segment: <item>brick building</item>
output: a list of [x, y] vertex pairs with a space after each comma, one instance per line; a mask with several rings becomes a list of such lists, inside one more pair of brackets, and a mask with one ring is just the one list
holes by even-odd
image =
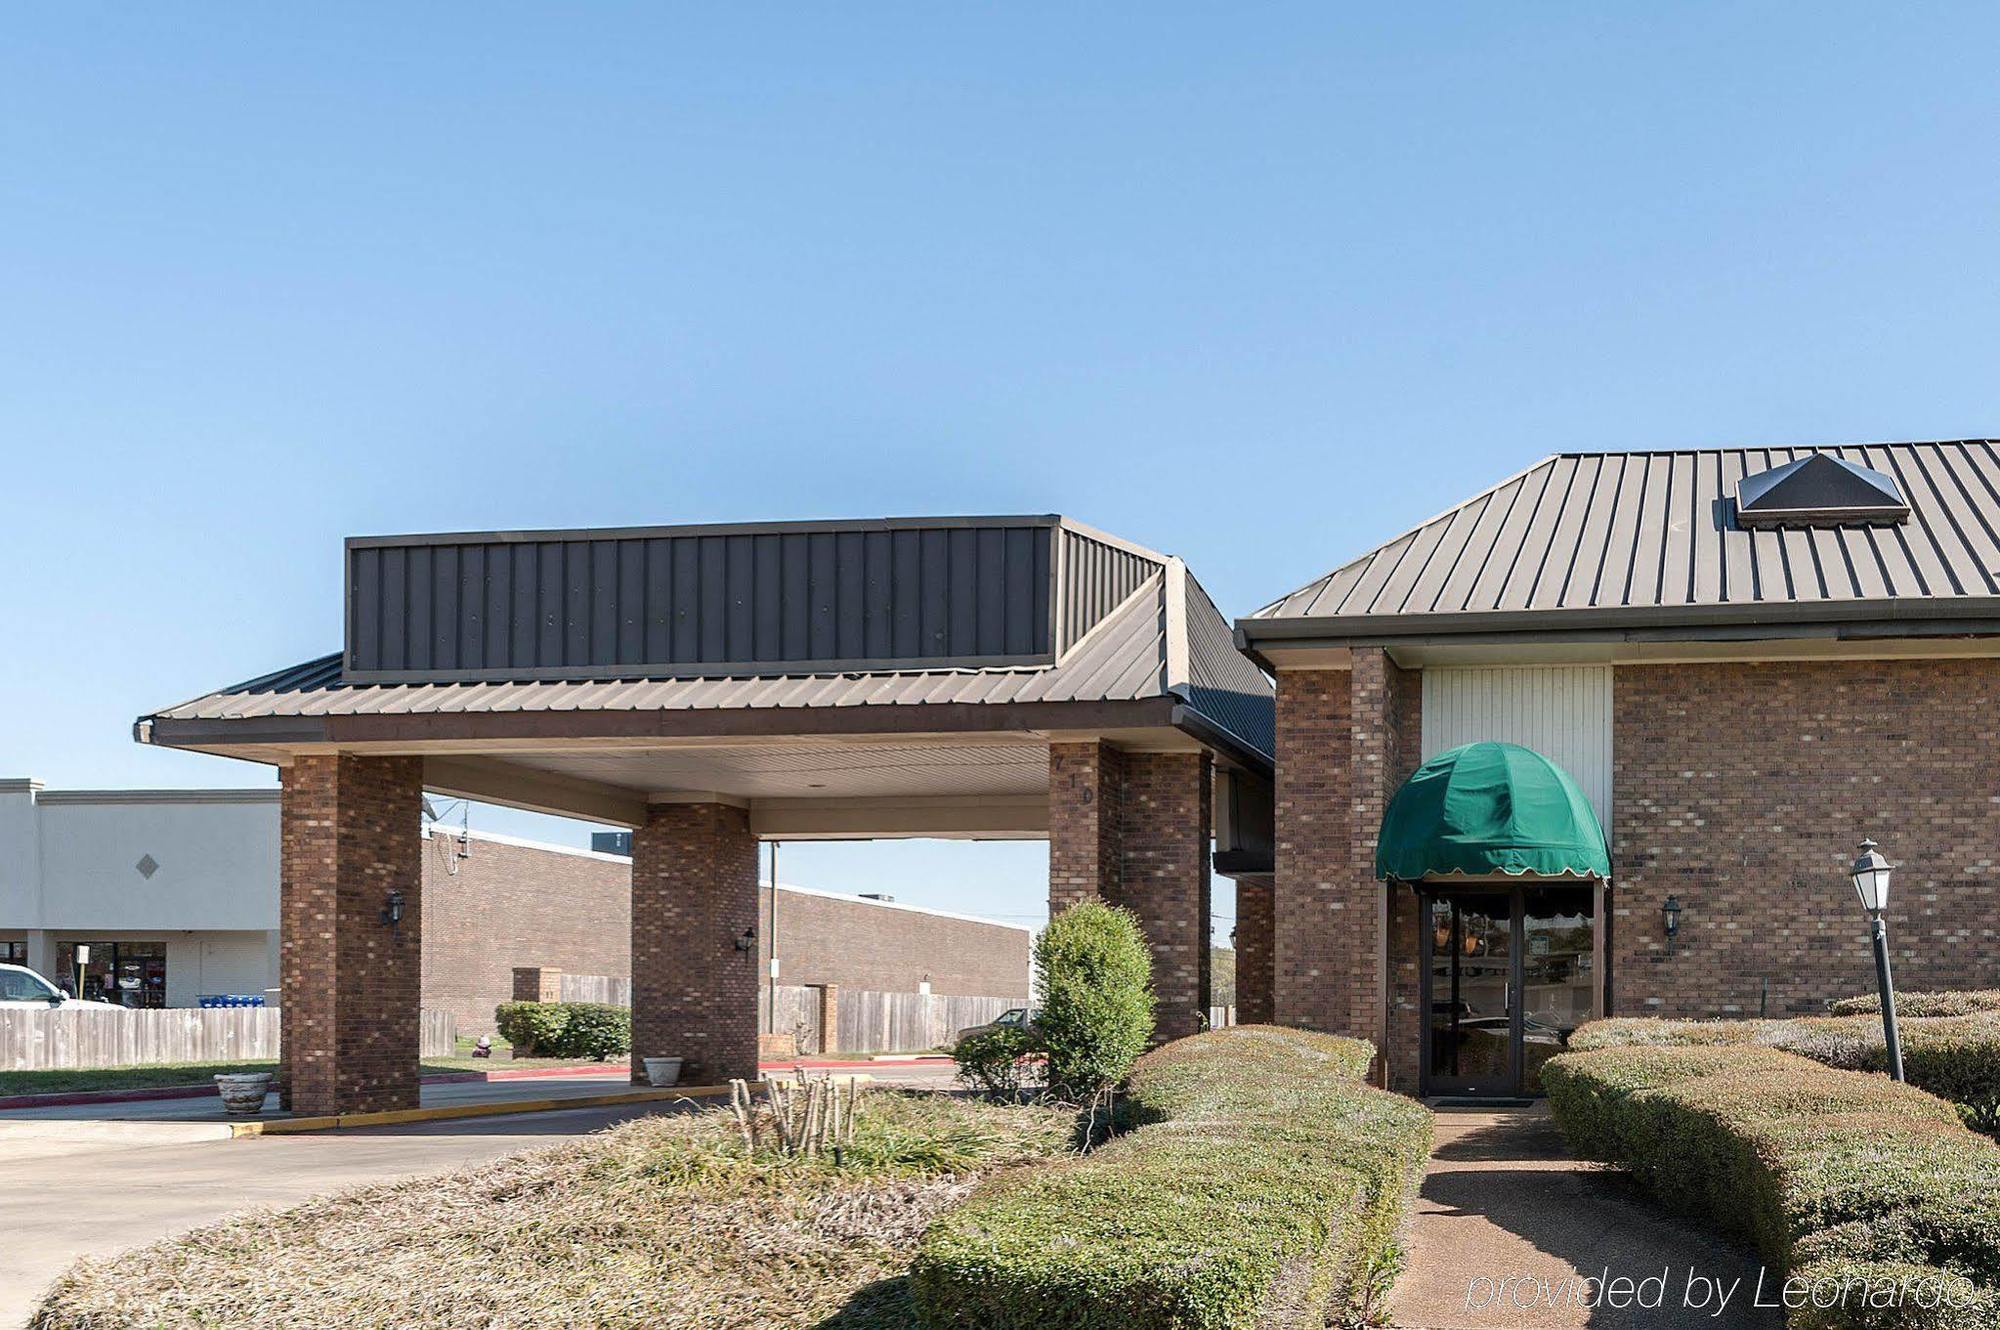
[[[1238, 640], [1278, 681], [1273, 878], [1239, 901], [1239, 1008], [1246, 1013], [1381, 1039], [1392, 1085], [1432, 1091], [1533, 1092], [1535, 1066], [1591, 1013], [1711, 1016], [1804, 1013], [1873, 985], [1867, 928], [1844, 871], [1865, 834], [1902, 864], [1887, 916], [1898, 982], [1909, 987], [1993, 987], [2000, 975], [2000, 665], [2000, 452], [1980, 442], [1551, 457], [1238, 622]], [[1373, 860], [1385, 806], [1419, 765], [1472, 741], [1524, 744], [1566, 770], [1593, 806], [1610, 853], [1609, 883], [1493, 879], [1380, 882]]]
[[[1865, 834], [1904, 863], [1888, 920], [1901, 980], [1926, 987], [2000, 984], [1994, 701], [2000, 670], [2000, 451], [1979, 441], [1819, 450], [1758, 449], [1552, 456], [1230, 626], [1181, 562], [1058, 517], [928, 519], [352, 539], [344, 650], [140, 719], [142, 741], [278, 764], [299, 834], [333, 829], [286, 865], [286, 891], [363, 941], [330, 968], [288, 970], [285, 985], [333, 1003], [316, 1042], [332, 1060], [371, 1069], [383, 1003], [412, 959], [368, 942], [384, 891], [416, 885], [382, 819], [430, 789], [633, 827], [635, 1021], [648, 1045], [687, 1047], [697, 1079], [745, 1071], [755, 1062], [760, 838], [934, 836], [1047, 838], [1051, 910], [1100, 898], [1135, 910], [1151, 945], [1162, 1038], [1192, 1032], [1209, 1002], [1210, 867], [1237, 879], [1238, 1014], [1376, 1039], [1390, 1084], [1422, 1092], [1533, 1093], [1538, 1065], [1595, 1013], [1803, 1013], [1870, 984], [1866, 934], [1842, 870]], [[1504, 831], [1489, 838], [1493, 873], [1378, 877], [1383, 821], [1475, 744], [1525, 751], [1587, 830], [1588, 862], [1530, 874], [1506, 868]], [[415, 1096], [413, 1074], [314, 1088], [313, 1107], [399, 1106]]]

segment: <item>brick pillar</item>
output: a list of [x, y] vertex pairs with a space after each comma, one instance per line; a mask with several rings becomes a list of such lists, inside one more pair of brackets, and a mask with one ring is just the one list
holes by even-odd
[[1126, 755], [1102, 742], [1050, 744], [1049, 863], [1050, 915], [1086, 899], [1117, 900], [1122, 874], [1120, 831], [1126, 768]]
[[737, 940], [758, 923], [757, 845], [744, 809], [721, 803], [653, 805], [646, 825], [634, 831], [632, 845], [631, 953], [634, 1081], [643, 1079], [643, 1056], [682, 1056], [684, 1082], [698, 1085], [757, 1078], [758, 949], [738, 950]]
[[542, 1003], [561, 1002], [561, 970], [547, 967], [515, 967], [512, 972], [512, 997], [514, 1001]]
[[1157, 1002], [1156, 1041], [1171, 1040], [1199, 1032], [1209, 1005], [1211, 905], [1210, 853], [1210, 761], [1207, 753], [1137, 753], [1128, 755], [1121, 834], [1122, 880], [1116, 902], [1136, 912], [1152, 950], [1152, 973]]
[[[302, 1116], [408, 1108], [419, 1104], [421, 948], [420, 758], [330, 755], [297, 757], [283, 772], [281, 809], [280, 970], [284, 1029], [280, 1072], [286, 1104]], [[402, 894], [402, 922], [392, 927], [381, 918], [391, 890]]]
[[819, 989], [819, 1014], [821, 1035], [819, 1053], [829, 1053], [839, 1049], [839, 984], [827, 983]]
[[1205, 753], [1123, 753], [1101, 742], [1051, 744], [1050, 753], [1050, 914], [1095, 897], [1137, 913], [1152, 951], [1153, 981], [1158, 1003], [1157, 1040], [1168, 1040], [1196, 1032], [1208, 1005], [1210, 970], [1209, 939], [1210, 917], [1209, 835], [1211, 823], [1210, 760]]
[[[1382, 960], [1386, 917], [1394, 934], [1399, 907], [1373, 875], [1373, 855], [1380, 819], [1389, 797], [1417, 763], [1420, 746], [1420, 675], [1398, 668], [1381, 649], [1355, 649], [1349, 670], [1286, 670], [1279, 673], [1277, 711], [1276, 856], [1274, 880], [1274, 1012], [1276, 1021], [1382, 1042], [1385, 1016]], [[1415, 959], [1391, 953], [1388, 981], [1397, 1004], [1416, 1001], [1399, 990]], [[1392, 1065], [1415, 1050], [1390, 1049]]]
[[1237, 974], [1237, 1020], [1241, 1024], [1270, 1023], [1274, 1020], [1273, 1005], [1273, 885], [1268, 876], [1243, 876], [1236, 879], [1237, 916], [1235, 934]]

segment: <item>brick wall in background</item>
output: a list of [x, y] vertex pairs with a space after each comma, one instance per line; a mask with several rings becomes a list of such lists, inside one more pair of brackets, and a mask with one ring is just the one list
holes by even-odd
[[[836, 984], [855, 990], [914, 992], [926, 978], [938, 995], [1024, 996], [1028, 993], [1029, 935], [1026, 929], [812, 892], [784, 890], [779, 893], [776, 938], [781, 964], [780, 983], [788, 985]], [[760, 891], [758, 934], [766, 962], [774, 932], [770, 921], [771, 892]]]
[[[1900, 868], [1893, 881], [1888, 919], [1897, 986], [1908, 989], [1993, 987], [2000, 972], [2000, 662], [1975, 660], [1620, 666], [1615, 673], [1613, 852], [1614, 1009], [1621, 1014], [1756, 1015], [1767, 989], [1770, 1014], [1820, 1011], [1826, 999], [1871, 990], [1874, 980], [1866, 924], [1844, 870], [1863, 835], [1872, 835]], [[1666, 956], [1660, 906], [1673, 893], [1684, 906], [1675, 956]]]
[[518, 967], [547, 967], [578, 974], [626, 975], [629, 966], [631, 869], [628, 860], [565, 853], [474, 837], [466, 858], [457, 858], [458, 839], [437, 834], [422, 843], [426, 927], [423, 963], [423, 1007], [452, 1011], [461, 1035], [493, 1034], [495, 1006], [513, 997], [513, 970]]
[[[455, 859], [456, 839], [440, 835], [423, 845], [426, 934], [423, 1006], [453, 1011], [461, 1034], [493, 1033], [494, 1007], [513, 998], [515, 969], [546, 968], [577, 975], [629, 975], [631, 866], [628, 860], [473, 838], [467, 858]], [[788, 889], [780, 893], [776, 929], [784, 985], [840, 984], [855, 989], [913, 993], [927, 977], [938, 995], [1025, 996], [1029, 990], [1029, 933], [1024, 929], [844, 897]], [[772, 937], [770, 892], [758, 891], [758, 974], [767, 982]]]

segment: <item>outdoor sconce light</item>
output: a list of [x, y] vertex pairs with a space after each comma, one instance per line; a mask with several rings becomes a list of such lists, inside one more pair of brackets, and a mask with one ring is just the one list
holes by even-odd
[[756, 932], [753, 926], [745, 929], [743, 933], [734, 940], [735, 949], [744, 953], [750, 953], [756, 946]]
[[405, 900], [403, 893], [398, 890], [390, 890], [386, 896], [384, 905], [380, 913], [381, 923], [393, 928], [398, 927], [403, 917]]
[[1901, 1082], [1904, 1076], [1884, 918], [1894, 866], [1878, 852], [1876, 842], [1865, 838], [1859, 847], [1860, 854], [1848, 871], [1858, 896], [1870, 919], [1889, 1070], [1892, 1079]]
[[1665, 936], [1667, 943], [1667, 955], [1675, 954], [1675, 944], [1679, 928], [1679, 917], [1683, 907], [1676, 895], [1669, 894], [1662, 906]]

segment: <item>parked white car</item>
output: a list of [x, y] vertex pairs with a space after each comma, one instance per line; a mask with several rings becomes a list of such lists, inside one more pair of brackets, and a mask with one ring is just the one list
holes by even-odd
[[0, 963], [0, 1008], [66, 1008], [81, 1007], [115, 1009], [115, 1004], [72, 997], [36, 972], [23, 966]]

